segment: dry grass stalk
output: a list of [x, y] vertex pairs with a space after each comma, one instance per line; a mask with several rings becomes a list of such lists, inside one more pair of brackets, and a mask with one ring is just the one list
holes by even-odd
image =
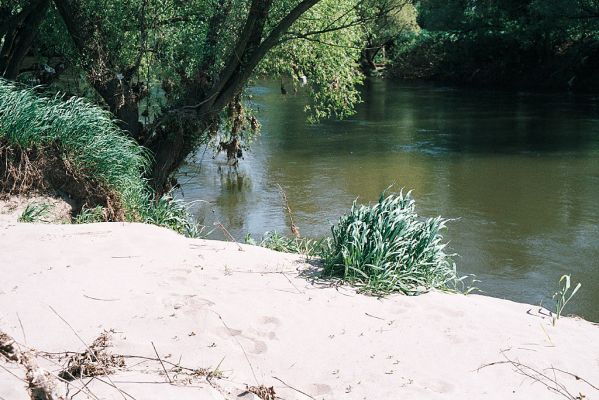
[[301, 237], [299, 229], [295, 224], [293, 218], [293, 214], [291, 209], [289, 205], [288, 198], [285, 191], [284, 190], [279, 183], [277, 185], [280, 191], [287, 213], [289, 217], [291, 228], [290, 228], [292, 233], [296, 238], [300, 238]]

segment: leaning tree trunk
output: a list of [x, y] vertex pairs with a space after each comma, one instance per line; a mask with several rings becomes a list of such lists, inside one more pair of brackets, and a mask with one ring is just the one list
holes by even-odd
[[198, 116], [193, 113], [176, 112], [166, 116], [158, 121], [145, 132], [149, 139], [142, 144], [152, 152], [153, 156], [148, 178], [151, 186], [154, 190], [158, 199], [173, 187], [172, 176], [181, 166], [187, 157], [194, 151], [197, 140], [205, 134], [211, 124], [210, 115]]
[[[274, 0], [251, 0], [243, 28], [232, 48], [219, 74], [212, 80], [206, 81], [204, 71], [214, 63], [216, 54], [207, 54], [208, 66], [199, 66], [194, 82], [185, 82], [186, 93], [182, 97], [181, 103], [169, 109], [150, 126], [142, 126], [138, 120], [139, 103], [144, 94], [131, 85], [132, 79], [139, 67], [140, 56], [134, 65], [120, 69], [103, 42], [90, 49], [90, 39], [95, 37], [99, 22], [82, 12], [84, 0], [53, 0], [75, 45], [83, 59], [83, 68], [88, 69], [88, 79], [108, 105], [111, 111], [121, 122], [121, 126], [129, 135], [151, 151], [153, 155], [149, 177], [150, 183], [159, 197], [170, 189], [172, 175], [192, 152], [216, 122], [219, 114], [238, 94], [249, 79], [253, 71], [269, 50], [278, 44], [281, 37], [299, 17], [321, 0], [300, 0], [265, 36], [265, 29]], [[219, 0], [219, 10], [209, 23], [209, 33], [204, 48], [215, 50], [220, 39], [219, 28], [224, 25], [233, 5], [230, 0]], [[98, 78], [98, 74], [92, 72], [98, 69], [102, 65], [104, 73]], [[116, 78], [110, 74], [123, 70], [122, 75]]]
[[49, 7], [49, 0], [32, 0], [22, 11], [6, 20], [8, 21], [2, 21], [2, 27], [0, 27], [0, 38], [3, 38], [3, 44], [0, 50], [0, 76], [6, 79], [15, 80], [19, 73], [23, 60], [31, 48], [39, 27]]

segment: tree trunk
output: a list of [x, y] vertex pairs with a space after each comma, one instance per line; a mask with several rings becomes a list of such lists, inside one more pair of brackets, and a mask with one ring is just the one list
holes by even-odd
[[197, 138], [202, 137], [216, 118], [216, 112], [199, 115], [194, 111], [181, 111], [170, 114], [156, 122], [152, 128], [146, 130], [145, 134], [150, 137], [143, 145], [153, 153], [153, 160], [148, 176], [150, 185], [155, 191], [157, 199], [167, 192], [172, 188], [172, 174], [179, 169], [185, 160], [193, 151], [196, 147]]
[[146, 94], [143, 90], [131, 84], [132, 77], [128, 76], [116, 76], [106, 80], [95, 80], [91, 81], [92, 85], [97, 91], [107, 104], [111, 112], [118, 121], [120, 128], [129, 133], [130, 136], [139, 142], [144, 141], [143, 132], [143, 126], [139, 121], [139, 104], [141, 100]]
[[0, 76], [10, 80], [15, 80], [19, 73], [23, 60], [31, 48], [36, 34], [49, 6], [49, 0], [34, 0], [18, 14], [9, 19], [9, 20], [2, 29], [4, 34], [4, 42], [0, 54]]

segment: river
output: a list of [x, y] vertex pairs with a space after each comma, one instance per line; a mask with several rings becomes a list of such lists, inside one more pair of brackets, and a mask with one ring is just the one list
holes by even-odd
[[328, 121], [313, 125], [308, 124], [303, 109], [306, 99], [301, 93], [282, 96], [276, 83], [260, 82], [251, 89], [263, 131], [236, 170], [226, 166], [222, 155], [213, 159], [211, 150], [201, 149], [179, 176], [185, 201], [204, 200], [193, 204], [192, 210], [200, 222], [210, 226], [217, 220], [240, 242], [248, 232], [258, 239], [266, 230], [289, 234], [289, 224], [277, 184], [284, 188], [302, 235], [317, 238], [328, 234], [331, 226], [357, 197], [362, 203], [376, 200], [381, 191], [391, 185], [412, 190], [419, 214], [426, 217], [439, 215], [454, 219], [445, 234], [452, 250], [460, 255], [455, 260], [460, 273], [476, 275], [478, 287], [487, 295], [552, 307], [551, 298], [562, 274], [572, 274], [573, 282], [582, 282], [582, 288], [564, 310], [599, 322], [599, 97], [558, 94], [511, 93], [460, 89], [425, 83], [392, 82], [374, 79], [366, 82], [356, 116], [343, 121]]

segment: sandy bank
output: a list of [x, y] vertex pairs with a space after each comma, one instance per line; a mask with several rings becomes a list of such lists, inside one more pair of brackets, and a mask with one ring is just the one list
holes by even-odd
[[[561, 318], [556, 326], [534, 306], [474, 295], [469, 296], [433, 293], [417, 297], [394, 296], [379, 299], [358, 294], [348, 288], [335, 288], [312, 281], [313, 266], [305, 263], [302, 257], [276, 253], [265, 249], [222, 242], [187, 239], [167, 230], [138, 224], [42, 225], [6, 223], [0, 226], [0, 328], [23, 345], [47, 352], [85, 351], [85, 347], [73, 332], [67, 322], [88, 345], [105, 330], [113, 330], [109, 353], [156, 358], [152, 341], [170, 377], [166, 377], [159, 362], [137, 358], [124, 358], [125, 367], [116, 366], [109, 380], [123, 392], [117, 392], [106, 378], [92, 380], [75, 398], [130, 399], [237, 399], [247, 386], [272, 385], [278, 397], [285, 399], [546, 399], [585, 395], [585, 399], [599, 398], [599, 391], [559, 369], [576, 375], [599, 387], [599, 326], [575, 318]], [[21, 366], [1, 360], [0, 367], [0, 399], [28, 399]], [[220, 369], [225, 377], [208, 382], [202, 377], [189, 377], [170, 363], [196, 368]], [[66, 361], [40, 353], [36, 358], [41, 366], [58, 374]], [[83, 387], [82, 381], [75, 380], [68, 390], [70, 396]], [[509, 359], [520, 364], [506, 363], [484, 366]]]

